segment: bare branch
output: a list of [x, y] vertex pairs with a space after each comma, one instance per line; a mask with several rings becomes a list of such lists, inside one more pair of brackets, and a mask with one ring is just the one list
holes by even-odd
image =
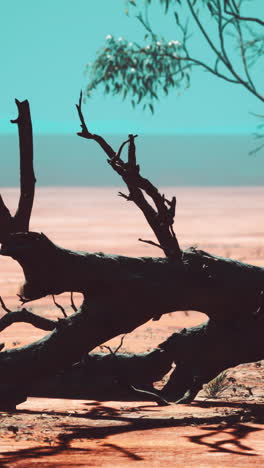
[[121, 192], [118, 192], [118, 196], [122, 197], [123, 198], [127, 201], [132, 201], [132, 200], [129, 195], [127, 195]]
[[85, 138], [89, 138], [90, 132], [89, 132], [84, 119], [81, 108], [82, 102], [82, 89], [80, 92], [79, 102], [76, 106], [79, 116], [81, 123], [82, 132], [78, 133], [78, 135], [83, 137]]
[[261, 20], [261, 19], [253, 17], [245, 17], [240, 15], [232, 10], [233, 11], [230, 11], [226, 8], [231, 5], [229, 5], [229, 0], [224, 0], [224, 10], [226, 14], [230, 15], [238, 20], [242, 21], [255, 22], [263, 26], [264, 26], [264, 21]]
[[74, 302], [73, 296], [73, 292], [70, 293], [71, 302], [71, 306], [75, 313], [77, 310], [78, 310]]
[[124, 141], [121, 145], [116, 155], [116, 158], [119, 159], [120, 159], [122, 151], [124, 147], [128, 142], [129, 144], [130, 139], [129, 139], [125, 141]]
[[115, 151], [111, 148], [111, 147], [101, 136], [94, 134], [90, 133], [86, 125], [82, 112], [82, 90], [80, 94], [79, 102], [76, 106], [81, 123], [82, 132], [77, 133], [77, 135], [86, 139], [91, 139], [96, 141], [102, 148], [108, 156], [111, 159], [115, 157], [116, 155]]
[[4, 242], [7, 237], [12, 233], [17, 232], [25, 232], [29, 230], [29, 225], [31, 213], [33, 205], [36, 179], [35, 178], [33, 164], [33, 141], [31, 117], [29, 104], [27, 100], [22, 102], [15, 100], [17, 105], [19, 114], [17, 120], [11, 120], [12, 123], [18, 124], [20, 153], [20, 197], [18, 205], [18, 208], [14, 217], [12, 217], [0, 194], [0, 242]]
[[111, 356], [115, 356], [115, 353], [110, 346], [105, 345], [101, 345], [100, 348], [103, 349], [107, 349], [111, 355]]
[[[221, 50], [219, 51], [212, 41], [210, 36], [201, 22], [196, 11], [195, 12], [194, 3], [190, 0], [186, 0], [188, 6], [193, 18], [205, 39], [212, 50], [216, 56], [219, 62], [221, 62], [235, 79], [235, 83], [243, 85], [247, 90], [253, 94], [262, 101], [264, 101], [264, 96], [257, 92], [255, 88], [249, 80], [249, 82], [243, 79], [240, 74], [235, 68], [228, 57], [225, 51], [223, 39], [223, 30], [222, 19], [221, 11], [218, 11], [218, 20], [217, 18], [218, 26], [218, 33], [220, 41], [221, 46]], [[222, 78], [226, 79], [226, 77], [221, 75], [217, 72], [213, 70], [213, 73]], [[240, 14], [234, 13], [233, 10], [232, 11], [234, 14], [234, 18]], [[243, 54], [242, 56], [242, 63], [243, 61]]]
[[[179, 260], [181, 260], [181, 251], [175, 234], [173, 230], [173, 226], [175, 213], [176, 199], [174, 196], [171, 202], [167, 200], [159, 192], [157, 188], [147, 179], [143, 178], [140, 173], [140, 168], [136, 160], [136, 149], [134, 141], [137, 135], [129, 134], [129, 138], [120, 147], [118, 154], [110, 147], [102, 137], [90, 133], [87, 129], [81, 109], [81, 98], [77, 107], [83, 131], [77, 135], [90, 139], [93, 139], [98, 142], [108, 156], [108, 161], [112, 168], [116, 172], [122, 177], [128, 188], [129, 192], [128, 196], [119, 191], [119, 195], [127, 200], [132, 200], [143, 213], [159, 242], [158, 246], [163, 250], [166, 256]], [[123, 147], [128, 143], [128, 161], [126, 162], [120, 158]], [[150, 197], [153, 201], [155, 208], [146, 200], [144, 193]]]
[[108, 350], [112, 357], [115, 357], [117, 360], [118, 358], [117, 354], [121, 347], [122, 347], [124, 339], [126, 336], [126, 334], [124, 334], [121, 338], [120, 343], [117, 348], [113, 351], [111, 347], [106, 345], [103, 345], [99, 346], [103, 349], [104, 348]]
[[[176, 59], [178, 60], [185, 61], [195, 65], [200, 66], [208, 71], [214, 75], [219, 77], [227, 81], [235, 84], [239, 84], [240, 82], [236, 79], [234, 79], [230, 78], [217, 70], [211, 67], [205, 63], [200, 60], [194, 58], [189, 56], [184, 57], [180, 57]], [[172, 59], [175, 60], [175, 58], [172, 54], [166, 53], [163, 54], [163, 55]], [[221, 57], [217, 56], [217, 60], [218, 62], [222, 62]], [[181, 73], [180, 69], [178, 73], [176, 74]]]
[[21, 294], [17, 294], [18, 297], [20, 302], [21, 302], [23, 306], [25, 303], [31, 302], [35, 299], [27, 299], [23, 296]]
[[138, 241], [152, 245], [157, 247], [161, 249], [162, 249], [161, 245], [158, 244], [150, 240], [144, 240], [140, 238], [139, 237]]
[[67, 315], [64, 308], [59, 304], [56, 302], [55, 297], [53, 294], [52, 297], [53, 301], [57, 308], [59, 308], [64, 316], [64, 318], [67, 318]]
[[187, 0], [187, 2], [189, 9], [191, 13], [201, 32], [205, 38], [208, 44], [212, 50], [221, 61], [222, 62], [225, 64], [226, 64], [226, 60], [224, 56], [222, 54], [217, 48], [212, 41], [210, 37], [200, 21], [196, 12], [194, 8], [194, 5], [191, 0]]
[[[6, 313], [0, 320], [0, 332], [12, 324], [20, 322], [29, 323], [38, 328], [49, 331], [55, 329], [58, 325], [56, 321], [44, 318], [37, 315], [31, 312], [24, 308], [16, 311], [12, 311], [8, 309], [3, 300], [0, 295], [0, 302], [1, 306]], [[4, 346], [0, 346], [0, 351]]]
[[55, 329], [58, 325], [57, 321], [56, 321], [39, 316], [31, 312], [24, 308], [21, 310], [15, 311], [11, 311], [0, 318], [0, 331], [1, 331], [8, 327], [12, 324], [21, 322], [30, 324], [37, 328], [47, 331], [51, 331]]
[[5, 312], [10, 313], [11, 311], [11, 310], [7, 308], [1, 296], [0, 297], [0, 303], [4, 311], [7, 311]]
[[129, 385], [129, 386], [132, 390], [136, 392], [144, 395], [157, 402], [158, 406], [169, 406], [170, 404], [167, 400], [157, 393], [146, 390], [144, 390], [137, 388], [133, 385]]
[[132, 168], [132, 170], [136, 168], [136, 149], [134, 141], [134, 139], [139, 135], [135, 135], [129, 134], [129, 142], [128, 159], [128, 163], [131, 170]]
[[15, 228], [16, 232], [24, 232], [29, 230], [29, 223], [34, 200], [35, 186], [36, 179], [35, 178], [33, 163], [33, 142], [32, 127], [29, 103], [27, 100], [21, 102], [16, 99], [15, 101], [17, 105], [19, 114], [17, 120], [11, 120], [12, 123], [16, 123], [18, 125], [19, 135], [20, 159], [20, 198], [17, 211], [14, 217]]
[[114, 352], [115, 355], [121, 348], [123, 344], [124, 340], [126, 336], [126, 334], [124, 334], [121, 338], [120, 343]]

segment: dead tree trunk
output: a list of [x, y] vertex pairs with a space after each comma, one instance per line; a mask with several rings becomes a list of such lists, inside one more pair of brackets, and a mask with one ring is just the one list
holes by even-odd
[[[17, 121], [20, 131], [21, 197], [17, 215], [13, 219], [1, 198], [0, 213], [1, 226], [0, 231], [2, 246], [0, 253], [11, 257], [21, 265], [26, 279], [20, 300], [25, 303], [45, 296], [75, 291], [83, 293], [84, 299], [79, 310], [57, 322], [37, 316], [24, 308], [20, 311], [8, 312], [0, 320], [0, 331], [15, 322], [24, 321], [42, 329], [51, 331], [45, 338], [27, 346], [0, 352], [1, 385], [21, 386], [23, 395], [29, 394], [32, 382], [55, 374], [79, 361], [97, 346], [118, 335], [131, 332], [137, 327], [149, 320], [158, 318], [163, 314], [175, 311], [192, 310], [204, 312], [209, 318], [207, 323], [172, 335], [152, 353], [141, 356], [140, 365], [131, 360], [115, 361], [115, 371], [120, 381], [130, 385], [143, 383], [151, 386], [157, 375], [167, 372], [174, 361], [177, 366], [160, 395], [165, 400], [187, 402], [191, 401], [204, 383], [209, 381], [222, 370], [240, 363], [258, 360], [264, 357], [263, 346], [264, 311], [263, 300], [264, 269], [232, 260], [214, 256], [200, 250], [192, 249], [182, 252], [173, 229], [176, 199], [168, 200], [147, 180], [140, 175], [140, 169], [136, 161], [134, 136], [130, 135], [116, 154], [103, 138], [88, 131], [82, 114], [80, 101], [77, 107], [82, 126], [80, 136], [97, 141], [107, 154], [109, 164], [121, 175], [129, 190], [129, 195], [120, 194], [127, 200], [134, 201], [142, 211], [159, 242], [145, 241], [156, 245], [164, 251], [166, 258], [129, 257], [70, 251], [55, 245], [43, 234], [28, 232], [30, 215], [33, 202], [35, 177], [33, 169], [32, 136], [28, 104], [17, 102], [20, 113]], [[87, 378], [92, 378], [95, 358], [90, 357], [87, 362], [86, 371]], [[19, 400], [17, 390], [11, 399], [9, 391], [2, 397], [9, 405]], [[128, 163], [121, 159], [122, 149], [128, 143]], [[137, 366], [139, 378], [135, 378]], [[152, 206], [146, 196], [152, 200]]]

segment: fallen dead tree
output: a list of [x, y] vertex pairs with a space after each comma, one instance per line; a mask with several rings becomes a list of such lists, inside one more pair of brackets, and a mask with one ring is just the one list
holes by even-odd
[[[241, 363], [260, 360], [264, 357], [263, 348], [264, 307], [263, 300], [264, 269], [233, 260], [218, 257], [194, 248], [182, 252], [173, 228], [176, 205], [176, 197], [169, 200], [148, 180], [142, 177], [136, 158], [135, 135], [130, 135], [117, 152], [100, 136], [89, 132], [82, 113], [81, 98], [77, 107], [82, 129], [78, 136], [94, 141], [101, 146], [111, 167], [121, 176], [128, 189], [128, 194], [118, 193], [121, 197], [136, 204], [143, 213], [157, 240], [143, 240], [155, 245], [164, 252], [165, 257], [146, 257], [134, 258], [123, 256], [71, 251], [57, 246], [42, 233], [30, 232], [29, 225], [34, 196], [35, 178], [33, 166], [33, 140], [29, 105], [27, 101], [22, 102], [16, 101], [19, 113], [16, 123], [19, 130], [20, 152], [21, 192], [17, 213], [13, 217], [0, 197], [0, 227], [1, 255], [9, 256], [19, 263], [24, 272], [25, 282], [21, 292], [22, 304], [50, 295], [57, 295], [65, 291], [83, 293], [83, 304], [69, 316], [56, 321], [37, 316], [24, 307], [18, 311], [8, 311], [0, 320], [0, 331], [15, 322], [28, 322], [37, 327], [51, 332], [44, 338], [27, 346], [9, 350], [2, 350], [0, 354], [0, 404], [2, 408], [12, 407], [37, 388], [36, 381], [49, 378], [79, 362], [97, 346], [118, 335], [129, 333], [149, 320], [157, 320], [161, 315], [175, 311], [192, 310], [204, 312], [209, 318], [208, 322], [172, 335], [155, 350], [144, 355], [131, 357], [115, 355], [114, 361], [99, 359], [97, 355], [86, 357], [85, 368], [85, 379], [92, 381], [94, 373], [104, 367], [109, 369], [120, 384], [131, 388], [143, 386], [151, 391], [153, 382], [168, 372], [174, 362], [176, 366], [167, 383], [157, 396], [157, 402], [167, 401], [190, 402], [203, 385], [223, 370]], [[128, 158], [126, 163], [122, 158], [122, 151], [128, 144]], [[75, 367], [68, 372], [77, 372]]]

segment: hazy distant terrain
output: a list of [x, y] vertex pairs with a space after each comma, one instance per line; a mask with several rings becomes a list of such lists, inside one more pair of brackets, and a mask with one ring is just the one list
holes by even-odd
[[[150, 178], [156, 185], [225, 186], [263, 185], [264, 157], [263, 151], [254, 156], [248, 154], [255, 144], [252, 136], [234, 135], [195, 135], [159, 136], [141, 135], [137, 140], [137, 147], [138, 161], [142, 168], [142, 174]], [[45, 186], [107, 186], [120, 185], [120, 181], [105, 161], [105, 155], [97, 146], [95, 142], [82, 139], [74, 135], [37, 135], [34, 140], [35, 146], [35, 163], [38, 185]], [[17, 186], [19, 178], [18, 161], [18, 139], [16, 135], [0, 135], [1, 171], [0, 186]], [[112, 137], [106, 136], [116, 150], [126, 138], [126, 134]]]

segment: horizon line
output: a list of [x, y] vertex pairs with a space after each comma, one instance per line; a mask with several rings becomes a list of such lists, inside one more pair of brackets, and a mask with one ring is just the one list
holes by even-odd
[[[141, 120], [93, 120], [89, 125], [90, 133], [112, 135], [126, 135], [130, 133], [142, 135], [164, 135], [166, 136], [189, 135], [250, 135], [256, 131], [255, 125], [234, 127], [230, 126], [190, 127], [186, 127], [182, 126], [174, 127], [171, 122], [163, 122], [163, 126], [158, 126], [157, 121], [154, 125], [148, 124]], [[80, 131], [80, 125], [78, 120], [56, 121], [36, 119], [32, 119], [33, 134], [38, 135], [73, 135]], [[17, 127], [11, 123], [9, 119], [4, 118], [0, 115], [0, 135], [10, 135], [17, 134]]]

